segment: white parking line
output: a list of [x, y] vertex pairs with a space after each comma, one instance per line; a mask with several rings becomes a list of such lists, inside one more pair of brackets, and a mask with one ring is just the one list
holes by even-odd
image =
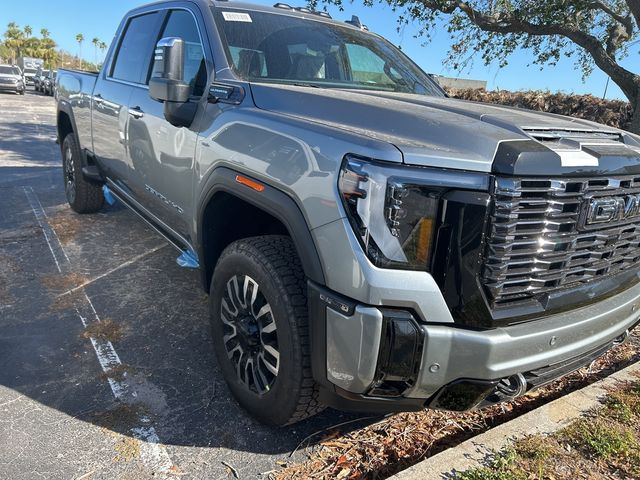
[[153, 248], [128, 260], [117, 266], [97, 276], [90, 279], [85, 282], [62, 293], [56, 297], [59, 298], [75, 292], [85, 287], [94, 283], [99, 280], [108, 276], [115, 272], [136, 262], [147, 256], [152, 254], [163, 248], [168, 245], [164, 244]]
[[[144, 464], [153, 471], [159, 473], [168, 473], [175, 467], [165, 447], [162, 445], [150, 418], [146, 414], [138, 416], [139, 425], [130, 429], [133, 436], [140, 441], [140, 456]], [[103, 372], [107, 375], [108, 381], [115, 398], [125, 402], [135, 400], [138, 392], [125, 382], [126, 372], [121, 375], [122, 380], [117, 380], [109, 375], [112, 370], [122, 365], [120, 358], [111, 342], [89, 337]], [[55, 232], [48, 222], [46, 214], [37, 196], [31, 187], [24, 187], [24, 191], [34, 215], [43, 232], [43, 234], [59, 273], [71, 273], [71, 263], [62, 246]], [[100, 319], [91, 300], [83, 289], [83, 294], [85, 301], [76, 310], [77, 315], [85, 328], [94, 323], [99, 323]]]

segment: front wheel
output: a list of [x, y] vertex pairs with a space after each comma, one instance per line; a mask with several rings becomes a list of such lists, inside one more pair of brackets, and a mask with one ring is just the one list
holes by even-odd
[[72, 209], [78, 213], [92, 213], [96, 212], [102, 208], [104, 200], [101, 186], [84, 178], [82, 170], [81, 152], [74, 134], [70, 133], [64, 139], [62, 146], [64, 185], [67, 200]]
[[241, 406], [260, 421], [269, 425], [280, 426], [297, 422], [324, 409], [318, 399], [318, 389], [311, 374], [305, 275], [290, 237], [272, 235], [243, 239], [230, 244], [221, 255], [213, 275], [210, 299], [211, 322], [216, 354], [223, 375], [232, 393]]

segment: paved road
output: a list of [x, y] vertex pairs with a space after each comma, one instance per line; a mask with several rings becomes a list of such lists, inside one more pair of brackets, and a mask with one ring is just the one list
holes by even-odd
[[[183, 478], [233, 478], [230, 464], [241, 478], [253, 478], [277, 468], [277, 461], [292, 461], [288, 454], [310, 434], [356, 417], [329, 410], [311, 420], [286, 429], [269, 429], [251, 420], [232, 400], [214, 360], [208, 323], [206, 297], [200, 288], [197, 272], [177, 267], [175, 250], [121, 206], [107, 207], [97, 215], [79, 216], [66, 206], [62, 186], [59, 151], [55, 141], [55, 101], [29, 91], [26, 96], [0, 95], [0, 478], [22, 479]], [[299, 450], [292, 459], [303, 459], [304, 450]]]

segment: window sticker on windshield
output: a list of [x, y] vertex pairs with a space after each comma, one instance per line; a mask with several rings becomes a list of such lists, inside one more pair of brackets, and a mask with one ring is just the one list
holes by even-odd
[[223, 18], [227, 21], [240, 22], [246, 22], [251, 23], [252, 19], [248, 13], [222, 11]]

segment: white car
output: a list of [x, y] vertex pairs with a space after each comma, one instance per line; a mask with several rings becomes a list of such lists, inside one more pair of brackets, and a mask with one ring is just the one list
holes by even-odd
[[20, 70], [17, 66], [9, 65], [0, 65], [0, 91], [11, 91], [24, 96], [25, 86], [24, 79]]

